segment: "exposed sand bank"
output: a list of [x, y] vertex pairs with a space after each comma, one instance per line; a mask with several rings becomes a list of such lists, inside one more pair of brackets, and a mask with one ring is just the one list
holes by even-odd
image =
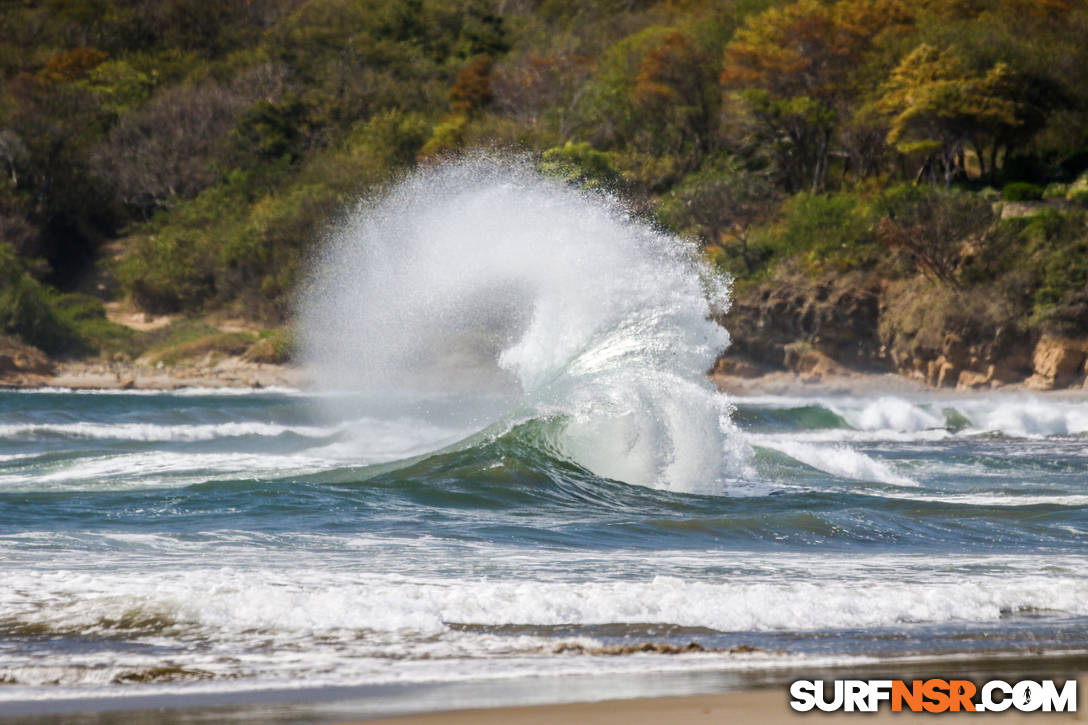
[[24, 374], [0, 376], [0, 387], [24, 389], [43, 388], [65, 388], [77, 390], [119, 390], [128, 389], [171, 390], [185, 388], [231, 388], [304, 387], [311, 379], [309, 372], [301, 366], [249, 362], [239, 357], [225, 357], [169, 366], [163, 365], [147, 365], [131, 362], [61, 362], [48, 374]]

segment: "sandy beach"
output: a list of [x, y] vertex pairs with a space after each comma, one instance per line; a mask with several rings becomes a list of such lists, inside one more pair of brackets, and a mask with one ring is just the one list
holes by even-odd
[[[397, 717], [380, 720], [391, 725], [538, 725], [557, 723], [591, 723], [595, 725], [648, 725], [662, 723], [681, 725], [709, 723], [746, 722], [774, 725], [802, 722], [813, 719], [826, 723], [870, 722], [884, 723], [925, 720], [932, 723], [935, 714], [892, 713], [886, 709], [873, 713], [799, 713], [790, 709], [786, 687], [734, 693], [674, 697], [644, 698], [614, 701], [468, 710]], [[1069, 723], [1086, 721], [1085, 713], [1023, 713], [1008, 711], [1002, 713], [982, 713], [1006, 725], [1032, 722]], [[964, 721], [980, 713], [941, 713], [941, 720]], [[1078, 683], [1083, 691], [1086, 679]]]
[[305, 386], [311, 382], [310, 372], [300, 366], [250, 362], [239, 357], [210, 357], [171, 366], [142, 364], [128, 361], [75, 361], [58, 363], [48, 374], [15, 372], [0, 375], [0, 388], [25, 389], [42, 389], [59, 388], [75, 390], [154, 390], [167, 391], [188, 388], [258, 388], [279, 387], [296, 388]]

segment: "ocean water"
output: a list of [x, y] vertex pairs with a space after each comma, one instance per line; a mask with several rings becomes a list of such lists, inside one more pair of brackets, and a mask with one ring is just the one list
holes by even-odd
[[[600, 477], [551, 449], [554, 421], [529, 421], [473, 438], [440, 426], [434, 415], [329, 418], [325, 397], [286, 391], [88, 394], [59, 392], [0, 393], [0, 702], [84, 698], [88, 707], [107, 707], [109, 698], [152, 693], [186, 694], [599, 673], [768, 669], [963, 656], [1063, 656], [1088, 654], [1088, 413], [1086, 401], [994, 394], [965, 397], [763, 397], [734, 400], [738, 434], [753, 450], [749, 471], [714, 495], [661, 490]], [[676, 647], [678, 653], [621, 652], [647, 642]], [[460, 407], [456, 397], [437, 397], [433, 409]], [[362, 397], [341, 409], [369, 410]], [[707, 652], [683, 652], [694, 641]]]
[[299, 699], [334, 688], [396, 686], [408, 689], [441, 683], [485, 683], [493, 690], [567, 677], [696, 676], [700, 673], [799, 671], [812, 668], [1014, 658], [1029, 668], [1052, 660], [1088, 664], [1088, 397], [1016, 393], [729, 397], [716, 392], [702, 374], [729, 335], [709, 318], [728, 304], [728, 285], [703, 269], [688, 245], [633, 219], [612, 199], [582, 194], [541, 179], [517, 163], [474, 160], [423, 172], [349, 214], [315, 268], [300, 309], [304, 348], [323, 384], [314, 390], [195, 390], [168, 392], [0, 392], [0, 710], [108, 709], [121, 699], [147, 695], [185, 700], [289, 690]]

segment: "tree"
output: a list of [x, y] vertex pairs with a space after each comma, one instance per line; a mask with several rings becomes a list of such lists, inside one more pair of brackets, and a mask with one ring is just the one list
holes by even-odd
[[74, 83], [42, 73], [31, 75], [23, 72], [7, 85], [11, 114], [2, 135], [0, 155], [5, 163], [11, 197], [19, 201], [4, 205], [16, 210], [41, 232], [25, 252], [46, 259], [50, 266], [49, 282], [65, 287], [75, 284], [92, 260], [99, 241], [113, 231], [115, 206], [105, 186], [95, 178], [88, 162], [88, 151], [100, 137], [105, 120], [96, 96]]
[[498, 65], [492, 75], [492, 88], [495, 106], [501, 111], [528, 125], [535, 125], [543, 120], [552, 122], [561, 137], [570, 136], [572, 112], [576, 96], [592, 69], [593, 61], [589, 57], [567, 53], [552, 53], [544, 55], [532, 53], [518, 59], [513, 63]]
[[449, 94], [452, 110], [457, 113], [472, 114], [481, 110], [491, 102], [492, 96], [490, 78], [493, 62], [489, 55], [479, 55], [474, 58], [458, 73], [456, 81]]
[[877, 201], [877, 212], [881, 217], [876, 227], [877, 238], [891, 250], [905, 252], [913, 261], [916, 268], [932, 280], [956, 287], [960, 286], [957, 276], [966, 243], [983, 241], [993, 221], [993, 212], [990, 203], [977, 195], [958, 191], [940, 191], [923, 187], [902, 185], [889, 190]]
[[644, 57], [635, 80], [633, 92], [637, 112], [650, 139], [642, 145], [660, 153], [678, 154], [689, 158], [688, 166], [694, 166], [701, 157], [713, 150], [717, 142], [717, 118], [720, 105], [720, 93], [716, 83], [717, 69], [714, 59], [698, 47], [690, 36], [679, 30], [673, 30], [665, 36], [657, 47], [651, 48]]
[[842, 0], [831, 5], [815, 0], [800, 0], [792, 5], [771, 9], [750, 18], [725, 48], [725, 63], [720, 80], [733, 105], [742, 107], [743, 113], [734, 113], [735, 118], [748, 121], [754, 128], [755, 142], [772, 147], [788, 190], [822, 189], [838, 121], [848, 116], [847, 107], [859, 95], [853, 79], [879, 35], [897, 30], [913, 21], [912, 14], [897, 0]]
[[964, 68], [957, 55], [951, 49], [941, 50], [927, 44], [921, 44], [905, 57], [893, 71], [876, 106], [890, 117], [891, 126], [886, 141], [902, 153], [921, 157], [923, 162], [918, 172], [919, 179], [928, 171], [932, 182], [936, 183], [938, 166], [942, 171], [946, 189], [957, 174], [964, 172], [964, 150], [968, 143], [981, 150], [987, 137], [994, 143], [1001, 130], [1018, 125], [1015, 103], [1007, 96], [1010, 73], [1008, 66], [1000, 62], [984, 73], [974, 73]]
[[621, 188], [622, 178], [607, 154], [593, 149], [587, 142], [575, 143], [568, 140], [564, 145], [547, 149], [541, 156], [540, 168], [544, 173], [561, 179], [568, 183], [585, 188], [615, 191]]
[[41, 73], [42, 77], [52, 82], [74, 81], [86, 78], [89, 73], [108, 59], [108, 53], [92, 47], [84, 46], [67, 52], [55, 54], [46, 63]]
[[594, 147], [608, 150], [622, 147], [634, 142], [641, 129], [643, 117], [636, 108], [634, 91], [643, 62], [648, 52], [658, 47], [674, 29], [666, 27], [652, 26], [624, 38], [610, 47], [603, 55], [592, 77], [581, 93], [578, 105], [578, 135], [587, 139]]
[[747, 274], [753, 274], [766, 257], [764, 250], [758, 250], [752, 245], [751, 231], [759, 224], [767, 220], [780, 202], [780, 196], [766, 173], [748, 170], [730, 158], [724, 165], [689, 176], [677, 187], [666, 204], [664, 211], [672, 222], [701, 236], [709, 247], [718, 247], [732, 257], [739, 257]]
[[[208, 82], [194, 87], [176, 86], [159, 93], [145, 106], [123, 117], [94, 155], [95, 168], [102, 177], [111, 179], [121, 201], [148, 218], [155, 210], [168, 208], [181, 199], [191, 198], [219, 178], [224, 170], [215, 168], [215, 162], [226, 157], [229, 141], [246, 146], [257, 160], [266, 160], [268, 155], [281, 155], [291, 150], [291, 129], [284, 131], [281, 127], [301, 112], [289, 104], [285, 110], [270, 103], [282, 89], [282, 70], [275, 66], [256, 66], [229, 86]], [[246, 122], [232, 138], [230, 133], [247, 107], [251, 110]]]

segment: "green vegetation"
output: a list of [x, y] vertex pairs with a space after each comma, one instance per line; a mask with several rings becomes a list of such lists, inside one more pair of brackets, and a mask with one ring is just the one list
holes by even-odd
[[1045, 189], [1037, 185], [1027, 182], [1012, 182], [1004, 186], [1003, 193], [1003, 198], [1007, 201], [1033, 201], [1040, 200], [1044, 197]]
[[[1056, 0], [779, 0], [500, 3], [493, 0], [48, 0], [15, 0], [0, 8], [0, 334], [13, 334], [55, 355], [141, 355], [159, 347], [158, 361], [250, 349], [253, 359], [283, 360], [292, 348], [287, 332], [295, 285], [316, 242], [353, 200], [414, 167], [476, 146], [533, 153], [544, 171], [570, 183], [620, 195], [660, 224], [703, 241], [708, 257], [749, 292], [796, 273], [817, 280], [859, 273], [938, 299], [988, 299], [986, 318], [1046, 330], [1088, 332], [1088, 75], [1088, 6]], [[108, 322], [101, 302], [112, 299], [184, 320], [212, 313], [245, 318], [256, 328], [282, 330], [260, 336], [176, 329], [163, 339]], [[1002, 200], [1039, 208], [1029, 216], [1001, 220], [992, 205]]]

